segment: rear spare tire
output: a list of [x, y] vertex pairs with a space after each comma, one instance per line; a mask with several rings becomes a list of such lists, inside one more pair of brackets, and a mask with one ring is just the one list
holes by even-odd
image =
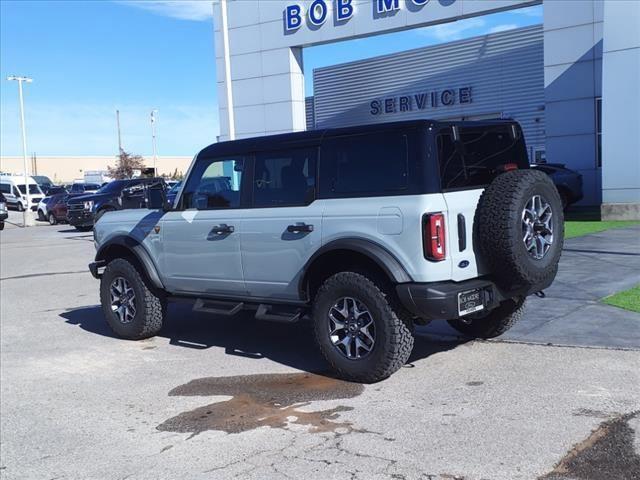
[[556, 187], [545, 173], [534, 170], [518, 170], [504, 173], [497, 176], [481, 195], [474, 220], [476, 250], [480, 253], [481, 260], [490, 271], [498, 285], [507, 290], [526, 290], [530, 293], [547, 287], [555, 277], [564, 239], [564, 221], [562, 203]]

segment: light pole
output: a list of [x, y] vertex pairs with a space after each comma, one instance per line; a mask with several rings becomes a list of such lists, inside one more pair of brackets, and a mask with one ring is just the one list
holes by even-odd
[[116, 110], [116, 121], [117, 125], [118, 145], [118, 155], [121, 156], [123, 151], [122, 146], [121, 138], [120, 119], [119, 110]]
[[155, 115], [158, 111], [157, 109], [153, 109], [150, 114], [151, 127], [152, 133], [152, 138], [153, 160], [154, 176], [158, 176], [156, 168], [157, 160], [157, 155], [156, 136], [155, 125], [156, 119]]
[[7, 76], [8, 81], [18, 81], [19, 92], [20, 114], [22, 135], [23, 153], [24, 180], [25, 186], [25, 193], [27, 205], [23, 212], [23, 226], [25, 227], [34, 225], [34, 219], [32, 215], [30, 215], [31, 201], [28, 178], [27, 157], [27, 152], [26, 135], [24, 109], [23, 92], [22, 86], [23, 82], [30, 83], [34, 80], [30, 79], [32, 78], [19, 76]]

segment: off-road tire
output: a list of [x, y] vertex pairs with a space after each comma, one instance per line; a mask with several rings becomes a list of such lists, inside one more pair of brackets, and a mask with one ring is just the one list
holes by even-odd
[[498, 307], [484, 315], [472, 315], [467, 318], [467, 323], [460, 319], [448, 320], [449, 325], [459, 332], [469, 337], [486, 339], [496, 337], [501, 335], [511, 328], [515, 323], [521, 319], [524, 314], [526, 302], [524, 298], [517, 298], [504, 301]]
[[87, 232], [92, 230], [94, 228], [91, 226], [75, 226], [75, 229], [78, 231], [83, 232]]
[[[414, 340], [411, 319], [407, 312], [399, 306], [392, 296], [385, 293], [372, 280], [361, 274], [353, 272], [341, 272], [332, 276], [323, 283], [314, 299], [312, 314], [315, 336], [320, 350], [327, 361], [340, 377], [352, 381], [371, 383], [385, 379], [403, 366], [408, 360], [413, 348]], [[376, 336], [373, 348], [366, 357], [359, 359], [348, 359], [332, 344], [329, 334], [328, 314], [331, 308], [339, 298], [347, 296], [356, 298], [367, 306], [375, 325]]]
[[56, 225], [58, 222], [53, 212], [50, 212], [48, 216], [48, 221], [51, 226]]
[[[166, 299], [161, 293], [154, 290], [132, 263], [125, 259], [120, 258], [110, 261], [101, 277], [100, 294], [102, 309], [108, 324], [113, 331], [119, 336], [126, 339], [137, 340], [154, 336], [162, 327], [166, 312]], [[113, 280], [118, 277], [124, 277], [132, 287], [136, 296], [136, 313], [130, 323], [121, 323], [119, 319], [111, 309], [110, 287]]]
[[[492, 273], [496, 282], [505, 289], [527, 289], [532, 290], [534, 286], [545, 288], [552, 282], [556, 275], [564, 238], [564, 217], [561, 199], [555, 186], [546, 174], [532, 169], [511, 171], [498, 175], [481, 195], [474, 219], [474, 241], [476, 250], [480, 253], [481, 260]], [[527, 202], [531, 199], [533, 195], [542, 195], [551, 206], [554, 238], [550, 248], [543, 258], [537, 260], [531, 256], [524, 245], [522, 230], [522, 214]]]
[[97, 212], [97, 213], [94, 219], [94, 226], [104, 214], [110, 211], [114, 211], [112, 210], [114, 209], [106, 208]]

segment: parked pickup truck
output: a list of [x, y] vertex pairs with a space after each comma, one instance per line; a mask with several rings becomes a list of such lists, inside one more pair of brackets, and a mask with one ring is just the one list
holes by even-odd
[[67, 221], [79, 231], [88, 231], [92, 229], [95, 221], [106, 213], [127, 208], [140, 208], [145, 206], [144, 186], [150, 184], [164, 184], [164, 180], [160, 178], [139, 178], [133, 179], [114, 180], [106, 184], [94, 193], [70, 197], [67, 202]]
[[388, 377], [407, 361], [414, 345], [413, 326], [443, 319], [466, 336], [484, 338], [499, 336], [522, 317], [527, 296], [547, 288], [555, 278], [563, 242], [563, 211], [558, 191], [545, 173], [530, 169], [522, 130], [514, 121], [442, 122], [422, 120], [269, 136], [214, 144], [202, 150], [194, 160], [174, 204], [168, 205], [161, 190], [147, 188], [148, 204], [156, 208], [113, 212], [98, 221], [93, 232], [97, 253], [89, 268], [100, 281], [100, 296], [105, 319], [118, 336], [137, 340], [157, 334], [166, 318], [168, 301], [190, 299], [195, 310], [220, 315], [234, 315], [244, 309], [254, 310], [256, 319], [290, 322], [310, 317], [321, 353], [340, 376], [351, 380], [371, 383]]

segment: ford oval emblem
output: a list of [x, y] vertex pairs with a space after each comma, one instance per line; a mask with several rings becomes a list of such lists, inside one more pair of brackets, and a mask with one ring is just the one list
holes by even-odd
[[470, 262], [466, 260], [462, 260], [464, 261], [459, 262], [459, 265], [458, 263], [459, 268], [465, 268], [469, 266]]

